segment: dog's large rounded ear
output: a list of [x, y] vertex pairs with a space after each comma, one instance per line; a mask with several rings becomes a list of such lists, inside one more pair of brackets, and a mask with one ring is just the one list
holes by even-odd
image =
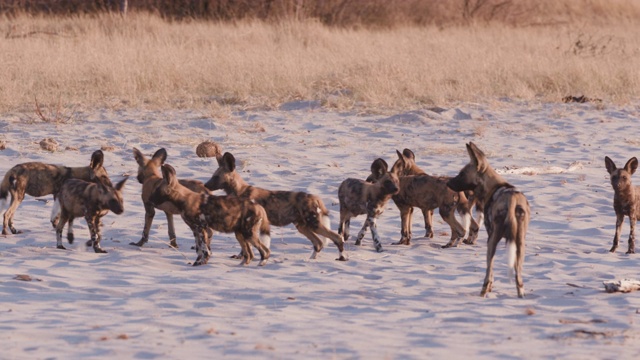
[[92, 155], [90, 163], [90, 167], [93, 169], [96, 169], [103, 166], [104, 156], [103, 152], [100, 150], [96, 150]]
[[139, 149], [138, 149], [134, 147], [133, 150], [134, 159], [135, 159], [139, 166], [145, 166], [146, 162], [146, 158]]
[[466, 145], [468, 154], [469, 154], [472, 164], [474, 164], [478, 172], [484, 172], [488, 165], [485, 154], [472, 142], [471, 142]]
[[607, 156], [605, 156], [605, 166], [609, 174], [612, 174], [615, 170], [616, 172], [617, 168], [614, 162]]
[[155, 161], [159, 162], [160, 165], [164, 164], [167, 158], [167, 153], [165, 149], [164, 148], [160, 148], [162, 149], [157, 150], [152, 157], [152, 160]]
[[222, 157], [221, 161], [219, 161], [219, 165], [227, 170], [231, 172], [235, 170], [236, 168], [236, 162], [235, 158], [231, 153], [227, 152], [226, 151]]
[[415, 155], [411, 149], [405, 148], [402, 153], [404, 156], [410, 159], [415, 160]]
[[384, 175], [388, 170], [388, 165], [384, 159], [381, 158], [375, 159], [371, 165], [371, 173], [375, 175], [378, 178]]
[[162, 174], [165, 181], [170, 185], [174, 184], [177, 182], [175, 169], [170, 165], [168, 164], [163, 164], [161, 167]]
[[630, 173], [631, 174], [635, 173], [635, 172], [638, 167], [638, 161], [636, 157], [632, 157], [634, 158], [629, 159], [625, 165], [624, 169]]

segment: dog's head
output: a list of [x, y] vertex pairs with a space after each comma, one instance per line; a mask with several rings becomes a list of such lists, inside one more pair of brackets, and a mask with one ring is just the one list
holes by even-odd
[[451, 179], [447, 182], [447, 186], [454, 191], [458, 192], [462, 191], [475, 190], [483, 185], [484, 181], [484, 174], [489, 165], [485, 155], [476, 145], [470, 142], [466, 147], [470, 158], [470, 162], [464, 166], [457, 176]]
[[399, 181], [398, 174], [392, 169], [390, 172], [388, 169], [388, 164], [383, 159], [379, 158], [372, 163], [371, 168], [372, 175], [367, 179], [368, 182], [371, 177], [375, 178], [373, 182], [379, 184], [384, 193], [387, 194], [394, 195], [398, 193], [399, 189]]
[[164, 148], [158, 149], [151, 159], [147, 159], [141, 151], [136, 148], [133, 148], [134, 157], [139, 166], [138, 169], [137, 179], [139, 183], [143, 184], [145, 180], [154, 176], [161, 177], [159, 170], [162, 165], [166, 160], [167, 156], [167, 152]]
[[629, 159], [623, 168], [617, 168], [614, 162], [607, 156], [605, 158], [605, 165], [607, 170], [610, 175], [610, 181], [614, 191], [619, 192], [632, 187], [631, 179], [631, 175], [635, 173], [635, 172], [638, 167], [638, 161], [636, 157]]
[[405, 148], [402, 153], [397, 150], [396, 151], [398, 158], [392, 167], [392, 171], [401, 176], [416, 175], [425, 173], [417, 167], [415, 160], [415, 155], [411, 149]]
[[122, 192], [124, 185], [128, 178], [128, 176], [116, 184], [115, 187], [110, 186], [103, 183], [99, 184], [100, 188], [100, 200], [109, 210], [118, 215], [124, 213], [124, 205]]
[[234, 187], [233, 185], [236, 183], [239, 176], [236, 171], [236, 159], [231, 153], [225, 152], [223, 156], [216, 158], [219, 166], [210, 179], [205, 184], [206, 188], [212, 191], [222, 189], [229, 193], [233, 191]]

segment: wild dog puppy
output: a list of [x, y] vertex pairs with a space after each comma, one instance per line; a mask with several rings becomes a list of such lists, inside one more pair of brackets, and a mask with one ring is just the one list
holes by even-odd
[[270, 249], [262, 243], [270, 244], [270, 229], [268, 217], [263, 207], [253, 201], [235, 196], [217, 196], [195, 192], [180, 184], [176, 177], [175, 169], [167, 164], [163, 164], [162, 169], [163, 178], [160, 185], [155, 188], [148, 200], [153, 204], [171, 203], [179, 210], [183, 219], [193, 232], [195, 237], [196, 243], [197, 258], [193, 265], [196, 266], [206, 264], [211, 254], [210, 245], [211, 238], [207, 232], [208, 228], [221, 232], [228, 233], [233, 232], [242, 249], [243, 261], [245, 265], [249, 264], [254, 256], [251, 245], [257, 248], [261, 256], [260, 266], [265, 264], [270, 255]]
[[614, 191], [614, 196], [613, 205], [616, 215], [616, 228], [612, 247], [609, 252], [615, 252], [619, 244], [620, 234], [625, 215], [629, 217], [630, 227], [630, 232], [628, 240], [628, 249], [627, 254], [631, 254], [635, 253], [635, 225], [637, 220], [640, 219], [640, 187], [632, 185], [631, 176], [635, 172], [638, 167], [638, 161], [636, 157], [629, 159], [623, 168], [618, 169], [614, 163], [609, 157], [605, 157], [605, 165], [607, 170], [610, 175], [610, 181]]
[[[434, 204], [441, 204], [445, 207], [440, 213], [452, 229], [451, 240], [445, 247], [455, 246], [454, 240], [459, 239], [457, 235], [458, 223], [453, 213], [449, 214], [448, 208], [451, 204], [451, 194], [442, 189], [447, 189], [446, 185], [442, 186], [440, 183], [448, 181], [449, 177], [431, 177], [434, 181], [420, 180], [421, 186], [408, 185], [415, 179], [403, 183], [410, 188], [403, 190], [402, 185], [400, 192], [405, 199], [400, 201], [404, 207], [409, 206], [409, 211], [406, 215], [406, 220], [403, 220], [403, 226], [408, 226], [407, 230], [403, 227], [401, 240], [397, 244], [409, 245], [411, 237], [411, 225], [413, 209], [412, 202], [419, 204], [414, 206], [421, 208], [424, 217], [426, 233], [425, 237], [433, 238], [433, 217]], [[463, 242], [467, 244], [475, 244], [480, 227], [471, 214], [473, 203], [469, 200], [464, 192], [459, 192], [456, 196], [456, 204], [454, 208], [462, 218], [464, 231]], [[391, 169], [398, 174], [403, 185], [402, 177], [428, 175], [416, 165], [414, 153], [409, 149], [404, 149], [402, 153], [396, 150], [398, 157]], [[394, 203], [398, 204], [397, 198], [400, 194], [393, 196]], [[375, 174], [372, 173], [371, 177], [375, 178]], [[435, 186], [429, 187], [428, 183]]]
[[330, 229], [330, 222], [327, 209], [322, 201], [318, 196], [302, 192], [286, 191], [272, 191], [248, 185], [236, 171], [236, 160], [231, 153], [226, 152], [218, 161], [219, 167], [205, 185], [211, 191], [222, 189], [229, 195], [235, 195], [245, 199], [253, 200], [265, 208], [271, 225], [282, 226], [294, 224], [299, 232], [310, 240], [314, 249], [310, 259], [315, 259], [324, 246], [324, 237], [331, 239], [339, 251], [339, 261], [347, 261], [344, 251], [344, 242], [341, 236]]
[[509, 269], [515, 271], [515, 275], [518, 297], [522, 298], [525, 294], [522, 276], [525, 252], [525, 238], [530, 218], [530, 208], [526, 197], [512, 185], [506, 182], [490, 165], [484, 153], [474, 143], [468, 143], [466, 147], [471, 161], [463, 168], [457, 176], [449, 180], [447, 185], [455, 191], [461, 191], [472, 190], [484, 206], [484, 223], [489, 237], [487, 247], [487, 268], [481, 295], [484, 296], [492, 290], [493, 278], [493, 260], [499, 240], [504, 237], [507, 243], [509, 260]]
[[68, 228], [67, 239], [70, 244], [74, 242], [73, 227], [73, 220], [77, 217], [84, 217], [86, 221], [92, 238], [87, 242], [87, 246], [92, 246], [96, 253], [107, 253], [100, 247], [101, 235], [101, 228], [100, 219], [110, 211], [118, 215], [123, 213], [124, 209], [123, 203], [122, 190], [127, 179], [126, 177], [113, 187], [109, 184], [105, 184], [101, 182], [92, 183], [76, 179], [68, 179], [62, 186], [57, 195], [55, 207], [60, 210], [60, 219], [56, 227], [57, 249], [66, 249], [62, 244], [62, 231], [68, 221]]
[[372, 173], [377, 174], [378, 180], [374, 183], [367, 182], [362, 180], [349, 178], [343, 181], [339, 187], [338, 193], [340, 205], [340, 223], [338, 233], [343, 236], [344, 241], [347, 241], [349, 237], [350, 218], [363, 214], [367, 214], [367, 218], [362, 228], [358, 234], [355, 245], [360, 245], [368, 227], [370, 228], [377, 253], [383, 251], [376, 225], [377, 218], [382, 214], [389, 199], [399, 191], [399, 181], [396, 173], [388, 171], [388, 164], [382, 159], [376, 159], [372, 165]]
[[[168, 233], [171, 247], [178, 248], [176, 237], [173, 215], [181, 214], [179, 209], [169, 202], [156, 204], [155, 206], [149, 201], [149, 197], [162, 182], [162, 175], [160, 169], [161, 165], [166, 161], [167, 153], [164, 148], [157, 150], [150, 160], [146, 158], [137, 148], [133, 148], [134, 157], [139, 166], [137, 178], [138, 182], [142, 184], [142, 191], [141, 196], [145, 210], [145, 221], [142, 238], [137, 242], [131, 242], [130, 245], [138, 246], [142, 246], [148, 241], [150, 229], [155, 215], [155, 209], [157, 208], [165, 213], [168, 225]], [[210, 193], [201, 181], [180, 179], [178, 180], [180, 184], [197, 193]]]
[[[4, 213], [2, 235], [8, 235], [8, 228], [12, 234], [22, 233], [13, 226], [13, 218], [16, 210], [20, 204], [24, 200], [25, 194], [36, 197], [52, 194], [56, 196], [65, 181], [69, 179], [79, 179], [94, 182], [100, 181], [111, 186], [107, 171], [103, 166], [104, 156], [102, 150], [97, 150], [92, 155], [89, 166], [79, 167], [68, 167], [57, 165], [46, 164], [39, 162], [29, 162], [16, 165], [6, 173], [0, 187], [0, 212], [6, 205], [8, 194], [12, 194], [8, 210]], [[56, 216], [52, 220], [52, 224], [55, 228], [58, 221]]]

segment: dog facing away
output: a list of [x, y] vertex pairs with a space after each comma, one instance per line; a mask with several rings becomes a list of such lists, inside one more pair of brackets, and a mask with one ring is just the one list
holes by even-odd
[[[167, 155], [166, 149], [162, 148], [156, 151], [150, 160], [137, 148], [133, 148], [134, 157], [138, 165], [138, 173], [137, 178], [138, 182], [142, 184], [142, 189], [141, 196], [145, 210], [145, 221], [142, 238], [137, 242], [131, 242], [130, 245], [142, 247], [148, 241], [150, 229], [155, 215], [155, 209], [157, 208], [165, 213], [168, 225], [168, 233], [171, 247], [178, 248], [176, 237], [173, 215], [179, 215], [180, 211], [170, 202], [156, 204], [155, 206], [149, 201], [149, 197], [162, 182], [162, 175], [160, 169], [161, 165], [166, 161]], [[202, 182], [197, 180], [193, 180], [179, 179], [179, 183], [193, 191], [199, 193], [209, 193]]]
[[118, 182], [114, 188], [110, 184], [105, 184], [101, 182], [93, 183], [77, 179], [70, 179], [65, 181], [57, 195], [52, 213], [53, 218], [59, 209], [60, 219], [56, 227], [57, 249], [66, 249], [62, 244], [62, 234], [64, 227], [68, 221], [68, 229], [67, 238], [69, 243], [72, 244], [74, 240], [73, 227], [73, 222], [76, 217], [83, 217], [86, 221], [92, 238], [87, 242], [87, 246], [92, 246], [96, 253], [107, 253], [100, 247], [101, 235], [101, 218], [110, 211], [118, 215], [123, 213], [124, 209], [122, 191], [127, 178]]
[[266, 213], [263, 207], [253, 201], [235, 196], [218, 196], [195, 192], [182, 185], [176, 177], [175, 168], [165, 163], [162, 167], [163, 178], [160, 185], [155, 188], [148, 200], [153, 204], [160, 204], [168, 202], [177, 208], [186, 224], [190, 227], [195, 237], [197, 258], [193, 265], [196, 266], [206, 264], [211, 255], [210, 244], [211, 238], [206, 230], [210, 228], [216, 231], [227, 233], [234, 233], [242, 249], [243, 264], [248, 265], [254, 257], [251, 245], [259, 250], [261, 257], [260, 266], [264, 265], [271, 254], [267, 244], [270, 244], [270, 224]]
[[272, 191], [248, 185], [240, 176], [236, 170], [236, 161], [234, 156], [227, 151], [218, 161], [219, 167], [205, 185], [211, 191], [222, 189], [227, 195], [235, 195], [245, 199], [252, 200], [261, 205], [266, 211], [271, 225], [278, 226], [295, 225], [298, 231], [310, 240], [314, 249], [310, 259], [315, 259], [324, 246], [326, 241], [322, 238], [329, 238], [337, 247], [339, 251], [339, 261], [347, 261], [344, 251], [344, 242], [341, 236], [330, 229], [329, 213], [321, 199], [317, 196], [303, 192], [287, 191]]
[[[8, 195], [11, 194], [11, 200], [8, 208], [4, 214], [2, 234], [7, 235], [10, 229], [12, 234], [22, 233], [14, 227], [13, 220], [16, 210], [26, 195], [37, 197], [53, 194], [55, 198], [65, 181], [69, 179], [78, 179], [91, 182], [101, 182], [112, 186], [106, 170], [103, 166], [104, 156], [102, 150], [97, 150], [92, 154], [89, 166], [77, 167], [68, 167], [57, 165], [46, 164], [39, 162], [29, 162], [16, 165], [6, 173], [0, 186], [0, 211], [4, 209], [6, 204]], [[55, 228], [58, 221], [57, 217], [52, 220], [52, 224]]]
[[634, 174], [638, 167], [638, 161], [636, 157], [629, 159], [623, 168], [618, 169], [614, 163], [609, 157], [605, 157], [605, 165], [607, 170], [610, 175], [610, 181], [614, 191], [614, 196], [613, 205], [616, 216], [616, 228], [612, 246], [609, 252], [615, 252], [619, 244], [620, 234], [625, 215], [629, 217], [630, 229], [627, 254], [631, 254], [635, 253], [635, 226], [636, 222], [640, 217], [640, 187], [632, 185], [631, 179], [631, 175]]
[[509, 260], [509, 269], [514, 271], [518, 297], [523, 298], [525, 294], [522, 276], [525, 252], [525, 238], [530, 218], [530, 207], [524, 194], [508, 183], [491, 167], [484, 153], [473, 142], [466, 145], [470, 161], [460, 172], [457, 176], [449, 180], [447, 184], [453, 191], [460, 191], [473, 190], [475, 194], [484, 205], [484, 223], [489, 237], [487, 245], [487, 268], [481, 295], [484, 296], [492, 290], [493, 280], [493, 260], [499, 241], [504, 237], [507, 243]]
[[399, 191], [399, 180], [397, 174], [388, 170], [388, 164], [382, 159], [376, 159], [372, 164], [372, 173], [377, 174], [378, 180], [374, 183], [352, 178], [344, 180], [339, 187], [338, 194], [340, 206], [340, 223], [338, 233], [342, 235], [346, 242], [349, 237], [350, 218], [367, 213], [365, 222], [356, 239], [355, 245], [360, 245], [365, 235], [367, 229], [370, 228], [377, 253], [383, 251], [376, 225], [377, 218], [382, 214], [389, 199]]

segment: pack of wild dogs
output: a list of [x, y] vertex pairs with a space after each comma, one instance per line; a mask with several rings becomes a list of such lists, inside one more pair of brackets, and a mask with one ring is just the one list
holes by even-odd
[[[254, 258], [253, 247], [260, 253], [260, 265], [264, 265], [270, 257], [270, 226], [286, 226], [291, 224], [310, 241], [313, 247], [311, 259], [315, 259], [330, 239], [338, 249], [338, 260], [346, 262], [345, 242], [349, 240], [350, 219], [360, 215], [367, 216], [355, 240], [355, 245], [360, 245], [369, 229], [376, 251], [381, 252], [383, 248], [376, 224], [390, 199], [396, 204], [401, 216], [400, 240], [393, 245], [410, 245], [412, 238], [412, 217], [414, 208], [420, 208], [424, 219], [425, 237], [433, 238], [433, 213], [435, 209], [450, 227], [450, 238], [443, 248], [476, 243], [481, 222], [488, 233], [486, 273], [481, 293], [482, 297], [493, 289], [493, 259], [499, 242], [503, 237], [507, 242], [508, 266], [515, 279], [518, 297], [525, 297], [522, 275], [525, 251], [525, 239], [531, 212], [526, 196], [510, 184], [490, 166], [486, 156], [474, 143], [467, 143], [466, 147], [470, 160], [455, 177], [431, 176], [417, 166], [414, 153], [410, 150], [396, 151], [397, 159], [391, 167], [380, 157], [371, 164], [371, 173], [365, 180], [349, 178], [341, 183], [338, 190], [340, 218], [337, 232], [331, 230], [328, 211], [320, 197], [305, 192], [264, 189], [247, 184], [236, 170], [236, 158], [229, 152], [217, 157], [218, 168], [206, 183], [197, 180], [179, 179], [174, 168], [166, 163], [167, 151], [159, 148], [150, 158], [134, 147], [133, 156], [138, 165], [137, 181], [142, 185], [141, 198], [146, 214], [141, 240], [130, 244], [141, 247], [148, 242], [150, 229], [157, 209], [166, 214], [170, 246], [177, 247], [173, 215], [179, 215], [193, 233], [197, 257], [193, 265], [206, 265], [211, 255], [210, 243], [214, 232], [233, 233], [240, 245], [240, 254], [232, 255], [246, 265]], [[63, 229], [67, 225], [67, 242], [74, 242], [73, 222], [76, 217], [84, 217], [91, 236], [85, 244], [98, 253], [107, 252], [101, 248], [101, 218], [110, 211], [118, 215], [124, 212], [122, 191], [127, 178], [113, 185], [104, 166], [104, 153], [99, 150], [93, 153], [88, 166], [70, 167], [33, 162], [18, 164], [6, 173], [0, 185], [0, 210], [9, 205], [3, 216], [3, 235], [21, 233], [14, 227], [13, 220], [16, 210], [26, 195], [38, 197], [52, 194], [55, 198], [50, 220], [56, 232], [57, 249], [65, 249], [62, 240]], [[634, 253], [636, 220], [640, 217], [640, 190], [631, 184], [631, 176], [639, 166], [636, 157], [629, 159], [623, 168], [618, 168], [608, 156], [604, 159], [614, 193], [614, 208], [616, 215], [616, 228], [611, 253], [618, 248], [621, 228], [625, 215], [630, 218], [629, 253]], [[223, 190], [226, 196], [213, 195], [214, 190]], [[471, 215], [475, 207], [477, 220]]]

